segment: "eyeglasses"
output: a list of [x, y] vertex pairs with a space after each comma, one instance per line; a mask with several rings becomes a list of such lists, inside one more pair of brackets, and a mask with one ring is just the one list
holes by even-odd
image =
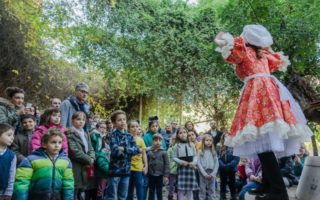
[[78, 90], [82, 93], [89, 94], [89, 92], [82, 90]]

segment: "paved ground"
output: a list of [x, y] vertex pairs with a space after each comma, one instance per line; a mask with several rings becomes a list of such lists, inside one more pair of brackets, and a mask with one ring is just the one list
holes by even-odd
[[[294, 187], [287, 188], [288, 193], [290, 200], [294, 200], [296, 199], [295, 196], [297, 188], [297, 186], [292, 186]], [[163, 200], [167, 200], [168, 198], [168, 189], [167, 187], [163, 187]], [[255, 200], [255, 196], [247, 194], [245, 198], [247, 200]], [[220, 198], [219, 191], [219, 187], [216, 192], [216, 196], [217, 196], [216, 200], [219, 200]], [[176, 200], [177, 198], [176, 193], [174, 199]], [[228, 195], [226, 196], [229, 198], [231, 198]], [[184, 200], [190, 200], [188, 199], [184, 198], [186, 199]], [[218, 184], [219, 186], [219, 183]]]
[[[297, 187], [295, 186], [288, 188], [287, 189], [290, 200], [294, 200], [296, 199], [295, 196], [296, 191]], [[255, 200], [255, 196], [251, 195], [246, 195], [245, 199], [248, 200]]]
[[[295, 195], [297, 187], [295, 186], [288, 188], [287, 189], [290, 200], [296, 200]], [[168, 192], [166, 187], [164, 187], [163, 190], [163, 199], [166, 200], [167, 200]], [[255, 198], [255, 196], [250, 195], [246, 195], [246, 200], [254, 200]], [[219, 200], [220, 198], [219, 191], [219, 187], [218, 190], [216, 193], [217, 197], [216, 199]], [[175, 195], [175, 200], [178, 198]]]

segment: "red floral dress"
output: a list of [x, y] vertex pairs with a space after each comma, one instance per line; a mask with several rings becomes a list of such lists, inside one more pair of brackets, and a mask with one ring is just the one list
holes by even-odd
[[245, 156], [270, 151], [278, 152], [282, 155], [289, 155], [298, 151], [300, 143], [309, 138], [312, 134], [311, 130], [305, 124], [305, 119], [299, 106], [297, 108], [303, 122], [299, 123], [295, 114], [289, 101], [281, 98], [280, 82], [273, 76], [269, 73], [285, 68], [286, 58], [280, 53], [272, 53], [263, 49], [258, 59], [256, 53], [252, 48], [246, 46], [243, 39], [240, 36], [231, 41], [226, 41], [230, 43], [227, 48], [221, 51], [230, 51], [223, 54], [227, 62], [235, 65], [235, 71], [237, 75], [245, 84], [242, 91], [238, 107], [229, 134], [225, 140], [226, 145], [234, 147], [234, 154], [240, 156]]

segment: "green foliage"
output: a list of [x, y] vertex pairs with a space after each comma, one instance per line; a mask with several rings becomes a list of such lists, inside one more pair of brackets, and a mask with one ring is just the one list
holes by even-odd
[[197, 5], [190, 6], [183, 0], [108, 0], [60, 0], [44, 0], [41, 5], [34, 0], [20, 1], [14, 0], [0, 2], [0, 13], [1, 27], [0, 32], [7, 34], [0, 40], [1, 54], [0, 71], [2, 77], [8, 77], [0, 88], [13, 84], [31, 86], [29, 92], [33, 96], [46, 94], [47, 98], [56, 95], [62, 98], [70, 94], [74, 83], [80, 80], [87, 82], [92, 86], [93, 95], [89, 102], [95, 105], [95, 110], [104, 116], [114, 109], [121, 108], [130, 112], [132, 118], [137, 117], [139, 99], [141, 95], [144, 100], [143, 121], [150, 115], [159, 114], [163, 121], [181, 118], [182, 108], [196, 113], [208, 119], [214, 119], [222, 126], [228, 126], [231, 122], [242, 83], [235, 76], [232, 68], [224, 62], [220, 55], [214, 51], [213, 40], [218, 31], [227, 31], [236, 36], [240, 34], [244, 25], [254, 23], [261, 23], [269, 29], [274, 38], [274, 50], [283, 51], [290, 56], [292, 64], [287, 74], [279, 73], [277, 75], [288, 80], [293, 74], [300, 73], [313, 77], [317, 80], [320, 73], [319, 60], [320, 6], [319, 1], [309, 0], [271, 0], [267, 1], [257, 0], [200, 0]]

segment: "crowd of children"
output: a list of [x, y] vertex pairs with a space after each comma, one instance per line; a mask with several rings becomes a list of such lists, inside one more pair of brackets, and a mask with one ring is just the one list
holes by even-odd
[[[227, 185], [230, 192], [230, 199], [244, 199], [245, 193], [259, 187], [262, 180], [262, 171], [259, 160], [246, 160], [233, 156], [232, 149], [224, 145], [225, 134], [216, 130], [215, 122], [211, 122], [211, 130], [203, 134], [198, 134], [192, 122], [188, 121], [184, 126], [176, 126], [175, 122], [166, 124], [165, 129], [160, 129], [158, 117], [149, 117], [148, 129], [144, 134], [138, 120], [132, 120], [127, 123], [127, 116], [125, 112], [120, 110], [114, 111], [108, 120], [104, 121], [95, 119], [90, 122], [86, 113], [79, 111], [74, 113], [71, 118], [71, 128], [61, 126], [61, 114], [59, 106], [54, 106], [62, 101], [54, 97], [56, 104], [45, 110], [37, 122], [37, 116], [26, 113], [18, 116], [20, 121], [14, 124], [0, 123], [0, 200], [21, 199], [43, 199], [108, 200], [131, 200], [135, 198], [139, 200], [186, 199], [214, 200], [219, 198], [216, 194], [218, 176], [220, 183], [220, 199], [227, 199]], [[301, 153], [292, 158], [294, 173], [300, 176], [306, 154], [302, 145]], [[168, 196], [163, 197], [163, 187], [167, 187]], [[85, 126], [95, 127], [89, 131]]]

